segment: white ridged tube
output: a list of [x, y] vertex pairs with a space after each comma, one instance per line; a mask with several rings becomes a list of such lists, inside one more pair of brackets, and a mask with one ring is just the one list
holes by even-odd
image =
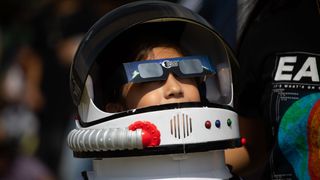
[[142, 149], [143, 147], [142, 142], [142, 138], [141, 134], [142, 130], [140, 129], [133, 131], [126, 129], [114, 128], [109, 129], [75, 129], [71, 131], [68, 135], [68, 139], [67, 141], [68, 145], [73, 151], [77, 152], [100, 151], [126, 150], [135, 149]]

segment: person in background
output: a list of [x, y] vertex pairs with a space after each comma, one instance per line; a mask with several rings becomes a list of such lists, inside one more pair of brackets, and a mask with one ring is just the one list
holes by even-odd
[[239, 41], [239, 47], [237, 48], [238, 58], [241, 66], [240, 81], [239, 114], [243, 116], [246, 126], [252, 134], [252, 144], [249, 149], [252, 170], [254, 179], [320, 179], [320, 173], [319, 169], [320, 159], [319, 153], [320, 147], [320, 117], [320, 85], [319, 81], [320, 59], [320, 7], [320, 0], [275, 0], [267, 1], [258, 1], [249, 18]]
[[37, 64], [37, 59], [26, 47], [18, 50], [11, 63], [6, 70], [1, 73], [0, 82], [0, 179], [12, 180], [25, 179], [54, 180], [55, 176], [45, 164], [35, 156], [35, 152], [39, 144], [39, 121], [35, 113], [42, 106], [41, 99], [41, 94], [39, 90], [37, 75], [41, 70]]
[[55, 179], [55, 175], [47, 166], [47, 164], [42, 161], [35, 155], [36, 151], [39, 146], [39, 120], [36, 114], [42, 110], [45, 102], [41, 91], [42, 69], [41, 59], [39, 57], [28, 44], [32, 39], [28, 22], [29, 19], [36, 10], [36, 6], [30, 1], [27, 3], [23, 2], [1, 1], [0, 26], [1, 31], [0, 52], [0, 152], [0, 179], [12, 180], [19, 179], [35, 179], [50, 180]]

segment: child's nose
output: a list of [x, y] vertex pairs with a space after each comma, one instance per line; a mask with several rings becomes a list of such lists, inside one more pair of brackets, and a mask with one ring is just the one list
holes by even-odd
[[170, 73], [168, 76], [167, 80], [166, 80], [164, 85], [165, 93], [165, 98], [169, 99], [170, 98], [176, 98], [183, 97], [184, 93], [181, 84], [178, 79], [177, 79]]

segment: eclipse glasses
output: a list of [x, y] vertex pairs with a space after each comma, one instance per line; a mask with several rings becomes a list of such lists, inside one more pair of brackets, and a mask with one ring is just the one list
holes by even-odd
[[136, 61], [128, 63], [123, 63], [123, 65], [128, 82], [137, 83], [166, 80], [169, 74], [172, 73], [178, 77], [182, 78], [203, 77], [207, 75], [214, 74], [216, 73], [216, 70], [208, 56], [187, 56], [189, 57], [165, 58], [166, 59], [150, 60]]

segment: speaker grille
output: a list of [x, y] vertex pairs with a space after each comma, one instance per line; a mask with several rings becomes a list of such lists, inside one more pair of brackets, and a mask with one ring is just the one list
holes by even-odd
[[192, 119], [189, 115], [182, 113], [183, 114], [178, 114], [172, 117], [170, 121], [171, 135], [173, 135], [175, 138], [180, 139], [188, 137], [192, 132]]

